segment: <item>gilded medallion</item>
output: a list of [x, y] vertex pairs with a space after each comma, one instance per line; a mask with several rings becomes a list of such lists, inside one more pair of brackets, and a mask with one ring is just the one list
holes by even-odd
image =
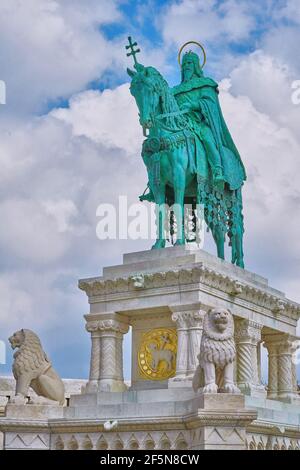
[[143, 378], [151, 380], [164, 380], [175, 376], [176, 366], [177, 340], [177, 334], [175, 329], [157, 328], [148, 332], [143, 335], [138, 353], [138, 361], [140, 374]]

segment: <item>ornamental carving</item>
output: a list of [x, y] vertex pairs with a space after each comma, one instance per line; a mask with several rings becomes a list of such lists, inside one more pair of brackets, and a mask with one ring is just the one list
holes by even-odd
[[174, 376], [176, 367], [177, 339], [176, 329], [158, 328], [145, 333], [142, 337], [138, 353], [138, 362], [140, 374], [142, 378], [150, 380], [165, 380]]

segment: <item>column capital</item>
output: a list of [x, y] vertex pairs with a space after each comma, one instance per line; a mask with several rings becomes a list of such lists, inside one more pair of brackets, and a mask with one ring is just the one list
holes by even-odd
[[199, 328], [202, 324], [203, 318], [205, 312], [201, 311], [186, 311], [184, 312], [177, 312], [172, 314], [172, 320], [177, 323], [178, 329], [189, 329], [195, 327]]
[[285, 335], [285, 337], [280, 340], [278, 344], [278, 350], [279, 354], [292, 354], [299, 348], [300, 342], [299, 338], [295, 336], [291, 335]]
[[270, 352], [276, 350], [278, 354], [293, 354], [300, 346], [300, 338], [296, 336], [292, 335], [288, 333], [278, 333], [274, 334], [269, 334], [263, 335], [264, 347], [268, 349]]
[[129, 331], [129, 326], [126, 320], [117, 314], [110, 314], [108, 315], [101, 315], [101, 317], [90, 319], [88, 315], [85, 317], [87, 321], [86, 326], [86, 330], [91, 333], [99, 332], [99, 333], [111, 331], [117, 333], [125, 334]]
[[200, 304], [195, 305], [185, 306], [175, 305], [170, 307], [172, 314], [171, 318], [177, 325], [177, 329], [182, 329], [201, 328], [204, 316], [206, 312], [200, 308]]
[[243, 319], [237, 319], [235, 322], [235, 339], [240, 342], [243, 341], [247, 341], [251, 342], [254, 344], [260, 343], [261, 339], [261, 335], [262, 325], [258, 323], [251, 320]]

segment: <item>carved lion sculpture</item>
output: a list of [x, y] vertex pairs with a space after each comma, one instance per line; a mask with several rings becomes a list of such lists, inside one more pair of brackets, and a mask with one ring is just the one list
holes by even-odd
[[53, 401], [58, 402], [62, 405], [64, 402], [64, 384], [52, 367], [51, 363], [44, 352], [40, 341], [37, 335], [29, 329], [23, 329], [14, 333], [9, 339], [12, 349], [19, 348], [14, 354], [13, 373], [16, 380], [16, 396], [10, 400], [13, 403], [24, 403], [27, 396], [29, 387], [31, 387], [39, 397], [30, 401], [40, 403], [47, 403]]
[[198, 355], [199, 363], [193, 379], [193, 387], [196, 392], [198, 388], [203, 387], [203, 393], [216, 393], [219, 391], [229, 393], [241, 393], [234, 383], [233, 372], [233, 366], [236, 354], [234, 339], [234, 328], [233, 317], [229, 310], [221, 309], [212, 309], [205, 315], [203, 325], [203, 330], [200, 349], [200, 354]]

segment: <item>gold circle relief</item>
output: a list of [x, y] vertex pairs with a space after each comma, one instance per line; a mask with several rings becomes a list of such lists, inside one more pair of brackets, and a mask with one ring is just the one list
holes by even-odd
[[140, 374], [144, 379], [153, 380], [162, 380], [170, 378], [175, 375], [176, 367], [177, 341], [177, 334], [175, 329], [157, 328], [143, 334], [138, 353], [138, 361]]

